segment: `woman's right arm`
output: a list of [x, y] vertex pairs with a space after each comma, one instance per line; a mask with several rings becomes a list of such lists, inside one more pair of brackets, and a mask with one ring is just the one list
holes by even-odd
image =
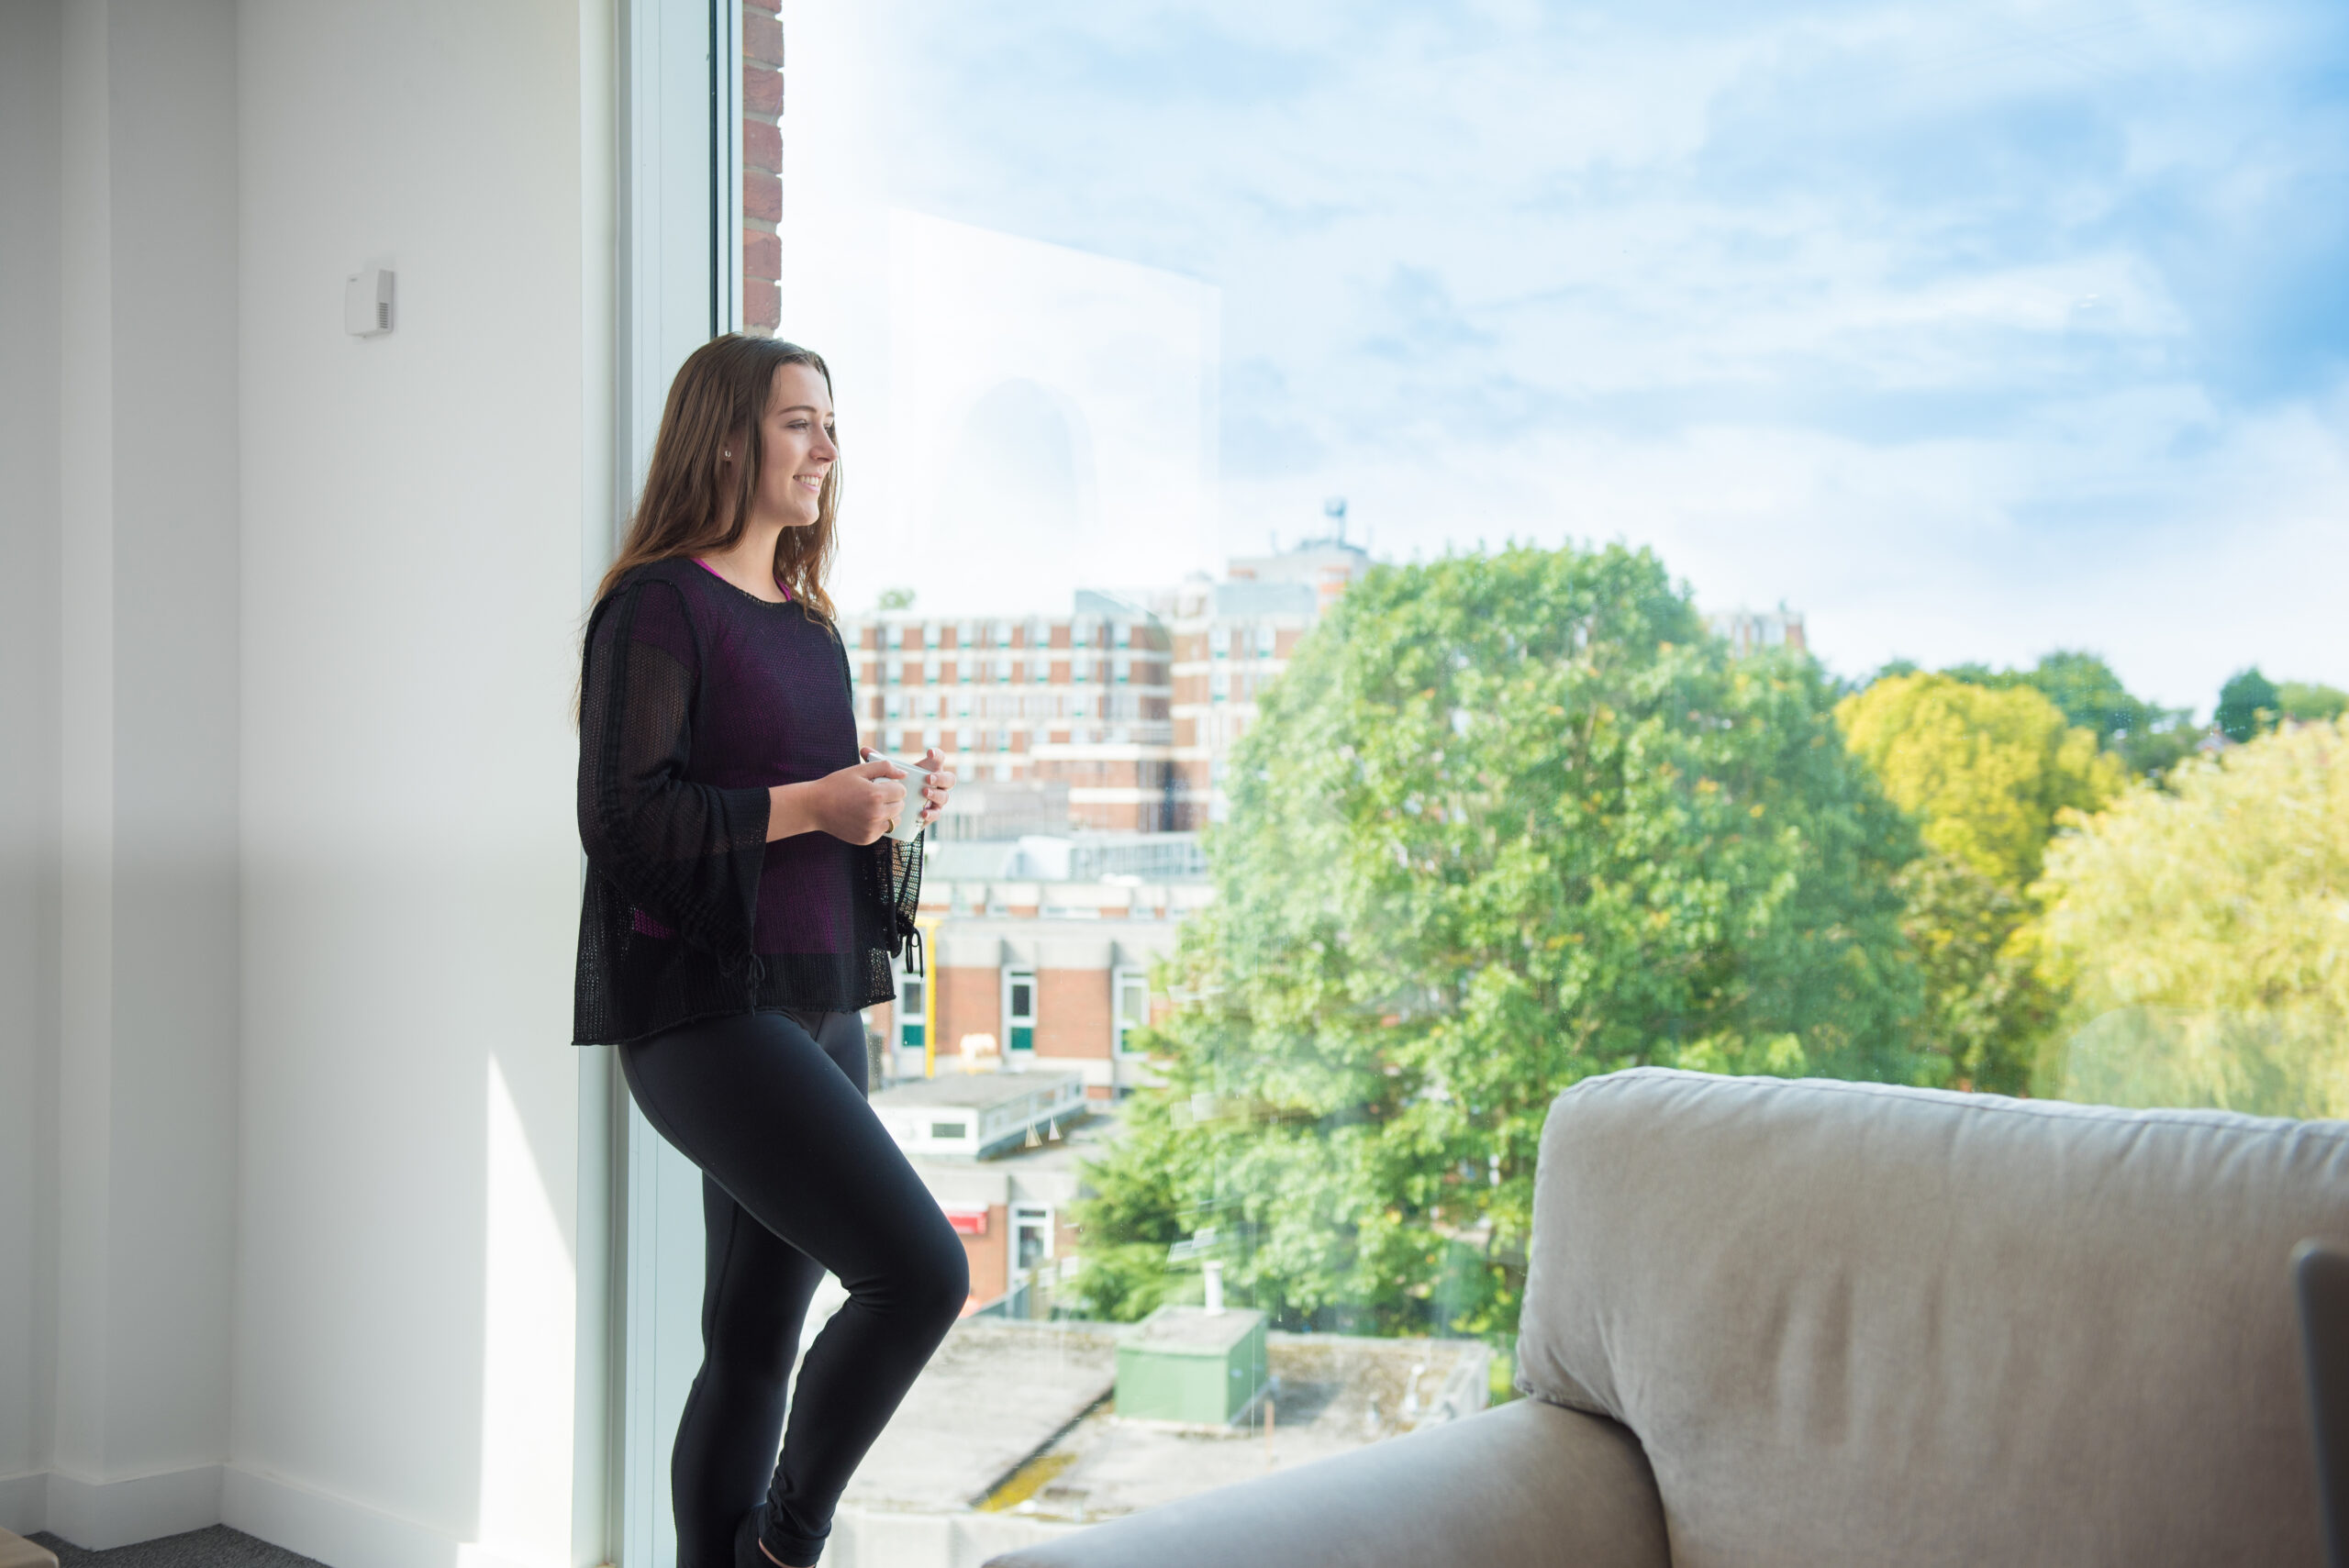
[[686, 780], [700, 669], [698, 642], [685, 601], [674, 586], [656, 579], [628, 584], [597, 607], [587, 632], [582, 695], [577, 823], [592, 867], [636, 907], [697, 946], [723, 955], [749, 952], [772, 805], [765, 788], [726, 789]]

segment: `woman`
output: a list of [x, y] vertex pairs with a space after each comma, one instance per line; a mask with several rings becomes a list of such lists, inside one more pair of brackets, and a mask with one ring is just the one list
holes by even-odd
[[[640, 506], [590, 617], [584, 651], [578, 812], [589, 863], [578, 953], [575, 1040], [617, 1043], [629, 1089], [650, 1122], [705, 1173], [704, 1360], [681, 1414], [672, 1472], [680, 1568], [801, 1568], [817, 1561], [844, 1485], [964, 1304], [968, 1269], [959, 1239], [867, 1105], [863, 1008], [893, 996], [890, 959], [912, 935], [919, 848], [885, 837], [907, 808], [905, 771], [878, 757], [860, 762], [847, 662], [822, 581], [833, 554], [840, 482], [828, 371], [820, 357], [785, 342], [729, 335], [694, 352], [672, 385]], [[829, 1270], [850, 1293], [807, 1353], [784, 1431], [786, 1385], [813, 1288]], [[920, 820], [941, 810], [954, 778], [933, 749]]]

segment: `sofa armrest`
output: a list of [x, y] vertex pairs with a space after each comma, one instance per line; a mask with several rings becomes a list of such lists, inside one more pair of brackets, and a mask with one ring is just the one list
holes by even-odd
[[1669, 1568], [1662, 1508], [1646, 1458], [1628, 1429], [1605, 1419], [1526, 1398], [1458, 1421], [1256, 1480], [1230, 1485], [992, 1558], [987, 1568], [1417, 1568], [1441, 1562], [1475, 1563], [1484, 1568]]

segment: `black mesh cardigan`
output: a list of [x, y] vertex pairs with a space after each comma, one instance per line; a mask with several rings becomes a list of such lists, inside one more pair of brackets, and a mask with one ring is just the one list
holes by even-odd
[[[918, 973], [920, 842], [800, 845], [836, 858], [825, 885], [843, 885], [847, 908], [780, 913], [785, 927], [818, 926], [836, 933], [827, 951], [794, 951], [812, 944], [773, 938], [779, 912], [761, 909], [762, 875], [774, 879], [778, 847], [768, 844], [769, 784], [785, 784], [858, 762], [847, 653], [832, 626], [796, 603], [776, 606], [740, 591], [688, 561], [664, 561], [636, 570], [594, 607], [584, 640], [577, 814], [587, 865], [575, 971], [574, 1044], [630, 1042], [698, 1018], [760, 1011], [849, 1011], [894, 998], [891, 957], [905, 952]], [[761, 678], [790, 682], [794, 703], [818, 715], [817, 753], [792, 775], [732, 787], [708, 782], [708, 752], [729, 732], [774, 719], [714, 711], [710, 688], [749, 662]]]

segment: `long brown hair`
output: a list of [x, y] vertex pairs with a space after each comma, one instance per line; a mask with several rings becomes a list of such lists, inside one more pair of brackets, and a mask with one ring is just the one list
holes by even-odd
[[[761, 427], [777, 372], [785, 365], [809, 365], [831, 386], [828, 366], [820, 356], [804, 347], [773, 339], [728, 333], [696, 349], [680, 367], [668, 395], [642, 492], [618, 554], [598, 585], [599, 602], [629, 571], [649, 562], [724, 550], [741, 538], [761, 481]], [[836, 613], [823, 584], [837, 551], [836, 519], [841, 484], [841, 464], [835, 460], [819, 492], [817, 521], [809, 527], [784, 528], [776, 545], [774, 573], [796, 598], [829, 624]], [[720, 452], [739, 450], [728, 507]]]

